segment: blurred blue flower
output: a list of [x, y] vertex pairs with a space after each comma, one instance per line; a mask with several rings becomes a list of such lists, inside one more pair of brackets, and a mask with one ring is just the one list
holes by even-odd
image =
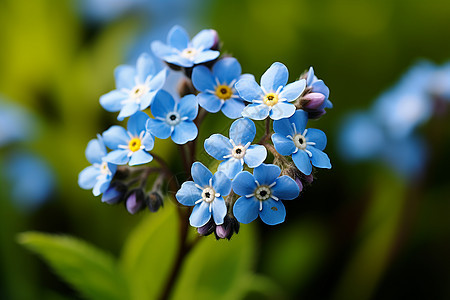
[[86, 17], [90, 21], [104, 22], [108, 22], [123, 15], [128, 12], [133, 11], [141, 11], [147, 9], [149, 5], [147, 0], [82, 0], [77, 2], [80, 6], [81, 11]]
[[216, 31], [211, 29], [206, 29], [201, 31], [190, 41], [189, 36], [185, 30], [185, 29], [180, 26], [176, 25], [170, 31], [167, 38], [167, 44], [165, 44], [160, 41], [156, 41], [152, 42], [151, 47], [152, 50], [155, 55], [168, 63], [183, 67], [191, 67], [197, 64], [204, 63], [215, 59], [219, 56], [220, 52], [215, 50], [211, 50], [212, 47], [218, 44], [218, 36]]
[[254, 168], [260, 165], [266, 158], [267, 152], [264, 146], [260, 145], [251, 145], [251, 143], [255, 137], [256, 133], [256, 128], [253, 122], [247, 118], [241, 118], [232, 123], [229, 133], [230, 139], [220, 134], [214, 134], [205, 140], [204, 146], [207, 153], [218, 160], [225, 160], [219, 164], [218, 171], [224, 172], [228, 178], [232, 179], [243, 169], [244, 161], [250, 168]]
[[213, 175], [208, 168], [199, 162], [195, 162], [191, 168], [191, 174], [194, 181], [187, 181], [182, 184], [181, 188], [176, 194], [176, 199], [182, 204], [188, 206], [194, 206], [190, 219], [190, 225], [197, 228], [205, 225], [209, 221], [212, 216], [216, 225], [220, 225], [224, 223], [224, 218], [227, 213], [227, 208], [223, 196], [229, 195], [231, 188], [231, 182], [223, 172], [218, 171]]
[[118, 66], [115, 70], [116, 89], [100, 97], [100, 103], [106, 111], [114, 112], [119, 111], [118, 120], [121, 120], [132, 115], [138, 111], [143, 110], [150, 106], [156, 94], [163, 87], [167, 73], [166, 69], [157, 72], [153, 61], [148, 53], [142, 53], [136, 62], [136, 67], [125, 65]]
[[279, 177], [281, 170], [278, 166], [269, 164], [262, 164], [253, 170], [253, 175], [246, 171], [240, 173], [233, 179], [232, 186], [234, 192], [241, 196], [235, 203], [233, 209], [234, 215], [239, 222], [247, 224], [256, 219], [259, 215], [262, 221], [269, 225], [275, 225], [281, 223], [285, 220], [286, 213], [284, 205], [280, 200], [291, 200], [297, 198], [299, 194], [299, 187], [293, 179], [286, 175]]
[[158, 138], [165, 139], [170, 136], [175, 143], [180, 144], [184, 144], [196, 138], [199, 131], [193, 121], [196, 117], [198, 112], [198, 106], [196, 98], [194, 95], [187, 95], [177, 101], [167, 92], [162, 89], [156, 96], [151, 111], [155, 119], [149, 119], [146, 127], [148, 131]]
[[86, 157], [92, 165], [87, 167], [80, 172], [78, 179], [79, 186], [84, 189], [93, 189], [94, 196], [97, 196], [105, 192], [108, 188], [117, 168], [117, 166], [102, 160], [107, 154], [106, 148], [101, 135], [97, 135], [97, 139], [93, 139], [89, 142], [85, 152]]
[[28, 113], [20, 107], [11, 103], [12, 104], [0, 100], [0, 147], [2, 147], [15, 142], [24, 141], [28, 139], [32, 136], [34, 127], [35, 127], [32, 121], [32, 118], [29, 113]]
[[252, 103], [243, 109], [242, 116], [257, 120], [262, 120], [270, 116], [273, 120], [277, 120], [289, 117], [293, 115], [296, 109], [294, 105], [288, 102], [296, 100], [301, 95], [304, 90], [306, 85], [306, 80], [302, 79], [286, 85], [288, 78], [288, 69], [282, 63], [276, 62], [261, 76], [261, 86], [257, 84], [253, 78], [245, 78], [240, 80], [236, 83], [235, 87], [241, 97], [245, 100]]
[[310, 128], [306, 129], [306, 124], [308, 120], [308, 113], [302, 110], [298, 110], [288, 119], [275, 120], [273, 125], [275, 133], [272, 136], [272, 140], [276, 150], [279, 153], [286, 156], [291, 155], [295, 165], [304, 175], [310, 175], [312, 171], [312, 165], [319, 168], [331, 168], [331, 164], [327, 155], [321, 150], [324, 150], [326, 146], [327, 140], [325, 133], [318, 129]]
[[154, 158], [152, 156], [148, 151], [152, 150], [154, 145], [154, 137], [144, 129], [149, 116], [145, 113], [139, 111], [129, 118], [127, 126], [128, 131], [122, 127], [116, 125], [111, 127], [103, 133], [103, 137], [105, 145], [112, 150], [113, 150], [105, 156], [103, 160], [110, 163], [118, 165], [123, 165], [128, 163], [130, 166], [148, 163]]
[[226, 57], [216, 62], [211, 70], [204, 66], [198, 66], [194, 68], [192, 75], [192, 82], [195, 88], [201, 92], [197, 95], [197, 99], [200, 106], [207, 110], [208, 112], [215, 113], [221, 110], [229, 118], [235, 119], [241, 117], [241, 113], [245, 106], [243, 99], [239, 96], [234, 87], [235, 83], [240, 79], [250, 76], [254, 79], [252, 75], [248, 74], [241, 75], [241, 67], [238, 61], [234, 58], [230, 57]]

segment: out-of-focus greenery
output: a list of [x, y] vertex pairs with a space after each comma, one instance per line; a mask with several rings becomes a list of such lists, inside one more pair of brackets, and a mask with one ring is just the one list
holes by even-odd
[[[204, 27], [218, 30], [225, 51], [237, 57], [245, 72], [254, 74], [257, 79], [276, 60], [288, 65], [292, 81], [311, 65], [330, 88], [334, 108], [311, 126], [325, 130], [329, 139], [327, 150], [334, 169], [319, 171], [313, 184], [305, 189], [298, 201], [286, 203], [288, 217], [282, 225], [271, 227], [258, 224], [256, 232], [251, 226], [243, 225], [240, 233], [229, 242], [217, 242], [210, 236], [187, 261], [182, 280], [174, 291], [176, 299], [195, 295], [201, 285], [211, 285], [211, 291], [200, 290], [204, 298], [218, 294], [232, 299], [245, 294], [238, 282], [256, 286], [246, 298], [275, 297], [317, 299], [450, 299], [450, 188], [448, 172], [450, 161], [445, 159], [450, 139], [449, 121], [436, 119], [423, 131], [436, 141], [428, 171], [421, 182], [407, 183], [378, 166], [369, 165], [351, 166], [344, 164], [335, 153], [336, 129], [341, 117], [349, 110], [368, 107], [375, 97], [392, 84], [417, 59], [425, 57], [439, 64], [450, 59], [450, 2], [443, 0], [372, 0], [368, 1], [332, 0], [315, 1], [297, 0], [275, 1], [263, 0], [205, 1], [206, 9], [195, 15], [197, 27], [188, 29], [192, 35]], [[77, 298], [77, 294], [42, 263], [15, 242], [17, 233], [30, 230], [74, 235], [125, 261], [124, 253], [132, 253], [136, 248], [122, 250], [126, 239], [140, 239], [130, 232], [145, 232], [145, 223], [161, 217], [145, 212], [137, 216], [130, 216], [120, 207], [103, 204], [88, 191], [81, 190], [77, 185], [77, 175], [87, 164], [83, 151], [89, 140], [115, 122], [115, 115], [102, 110], [97, 98], [114, 87], [113, 71], [116, 66], [127, 61], [129, 51], [148, 21], [140, 14], [128, 14], [107, 24], [88, 25], [80, 14], [80, 1], [57, 0], [1, 0], [0, 5], [0, 94], [27, 108], [37, 117], [41, 130], [39, 139], [32, 142], [32, 150], [45, 158], [54, 169], [58, 182], [58, 189], [48, 203], [34, 214], [24, 215], [14, 210], [9, 200], [6, 185], [0, 182], [0, 299], [54, 299]], [[201, 139], [214, 132], [226, 132], [229, 119], [208, 117]], [[197, 267], [203, 255], [224, 255], [223, 261], [215, 260], [213, 271]], [[254, 262], [242, 262], [243, 267], [229, 274], [221, 271], [225, 263], [254, 258]], [[168, 158], [177, 149], [164, 141], [156, 148]], [[250, 253], [242, 253], [238, 246], [244, 237], [251, 238]], [[174, 226], [164, 226], [159, 233], [162, 237], [172, 234]], [[156, 242], [157, 259], [170, 257]], [[139, 294], [144, 283], [138, 280], [132, 290]], [[136, 270], [141, 277], [154, 270]], [[213, 277], [224, 281], [221, 286]], [[247, 273], [252, 268], [258, 275]]]

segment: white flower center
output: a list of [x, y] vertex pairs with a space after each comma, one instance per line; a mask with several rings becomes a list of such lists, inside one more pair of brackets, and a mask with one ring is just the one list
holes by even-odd
[[246, 147], [241, 145], [237, 145], [232, 149], [231, 154], [234, 158], [239, 159], [243, 158], [245, 155], [246, 151]]
[[304, 136], [301, 134], [297, 134], [293, 137], [293, 141], [296, 147], [302, 150], [306, 149], [307, 143], [305, 136]]
[[108, 166], [108, 163], [106, 162], [102, 162], [102, 163], [99, 168], [101, 173], [102, 174], [107, 175], [111, 174], [111, 172]]
[[257, 187], [254, 193], [254, 196], [260, 201], [264, 201], [268, 199], [272, 196], [272, 193], [270, 187], [266, 185], [261, 185]]
[[197, 49], [189, 47], [189, 48], [184, 49], [181, 53], [181, 56], [190, 60], [192, 60], [197, 54]]
[[139, 99], [144, 95], [149, 92], [149, 88], [147, 86], [143, 85], [137, 85], [132, 89], [130, 93], [130, 97], [137, 100], [137, 99], [141, 100]]
[[202, 200], [208, 203], [212, 203], [216, 197], [216, 193], [214, 189], [211, 187], [207, 187], [203, 190], [202, 195]]
[[166, 117], [166, 121], [169, 125], [174, 126], [181, 122], [181, 120], [180, 116], [177, 112], [173, 111], [173, 112], [168, 113]]

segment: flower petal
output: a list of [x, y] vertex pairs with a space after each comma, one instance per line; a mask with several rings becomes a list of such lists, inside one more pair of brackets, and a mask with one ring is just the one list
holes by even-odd
[[128, 155], [130, 151], [131, 150], [114, 150], [106, 155], [104, 159], [104, 161], [105, 161], [118, 165], [122, 165], [127, 164], [129, 160], [129, 156]]
[[146, 129], [153, 135], [161, 139], [167, 139], [171, 134], [172, 133], [171, 126], [169, 125], [164, 121], [163, 121], [156, 119], [149, 119], [146, 125]]
[[315, 143], [314, 147], [320, 150], [324, 150], [326, 146], [327, 142], [327, 138], [324, 132], [321, 130], [313, 128], [308, 128], [307, 135], [306, 133], [306, 138], [307, 142], [313, 142]]
[[201, 199], [202, 199], [202, 190], [196, 187], [194, 182], [192, 181], [187, 181], [183, 183], [181, 187], [175, 195], [178, 202], [186, 206], [191, 206], [195, 205], [195, 202]]
[[233, 207], [233, 213], [236, 218], [240, 223], [247, 224], [253, 221], [258, 217], [259, 211], [259, 201], [254, 197], [247, 198], [245, 197], [240, 197], [235, 203]]
[[263, 163], [267, 156], [267, 152], [265, 147], [261, 145], [251, 145], [246, 151], [244, 158], [245, 163], [251, 168], [255, 168], [259, 166], [262, 162]]
[[210, 170], [200, 162], [195, 162], [192, 164], [191, 171], [191, 175], [195, 183], [196, 183], [203, 188], [207, 186], [209, 186], [209, 181], [212, 177], [213, 176]]
[[254, 169], [253, 173], [255, 180], [256, 180], [262, 185], [264, 184], [269, 185], [275, 181], [281, 173], [281, 169], [277, 166], [272, 164], [261, 164], [261, 165]]
[[195, 124], [191, 121], [183, 121], [179, 123], [179, 124], [175, 126], [173, 131], [171, 135], [172, 140], [177, 144], [184, 144], [195, 139], [197, 137], [198, 131], [198, 130]]
[[202, 201], [202, 202], [194, 206], [194, 208], [189, 219], [190, 221], [190, 225], [194, 227], [200, 227], [204, 225], [210, 220], [211, 216], [210, 207], [209, 209], [210, 204], [205, 202], [206, 201]]
[[296, 110], [296, 106], [292, 104], [287, 102], [280, 102], [276, 104], [275, 104], [270, 112], [270, 118], [274, 120], [278, 120], [284, 118], [288, 118], [294, 114]]
[[165, 44], [160, 41], [153, 41], [151, 44], [151, 48], [156, 57], [163, 59], [163, 57], [165, 57], [173, 54], [174, 53], [174, 49], [168, 45]]
[[330, 159], [329, 158], [326, 153], [325, 153], [320, 150], [319, 150], [312, 146], [307, 146], [307, 150], [308, 150], [312, 153], [311, 162], [315, 167], [321, 168], [325, 168], [330, 169], [331, 167]]
[[135, 137], [139, 136], [142, 131], [145, 131], [145, 127], [148, 119], [149, 119], [149, 117], [146, 113], [139, 111], [129, 118], [127, 125], [128, 132], [129, 132]]
[[154, 146], [154, 137], [148, 132], [146, 132], [143, 137], [141, 142], [144, 147], [145, 150], [148, 151], [152, 150]]
[[264, 96], [263, 92], [261, 88], [256, 82], [254, 79], [247, 78], [243, 78], [238, 81], [235, 85], [235, 87], [238, 92], [240, 96], [240, 97], [249, 102], [251, 102], [254, 100], [262, 100], [263, 96]]
[[274, 132], [281, 135], [285, 137], [289, 136], [294, 137], [294, 136], [296, 133], [293, 128], [290, 119], [279, 119], [281, 120], [276, 120], [273, 122], [273, 126]]
[[306, 127], [306, 126], [308, 119], [308, 113], [302, 110], [297, 110], [289, 119], [290, 122], [295, 124], [296, 132], [302, 134]]
[[215, 63], [212, 69], [214, 76], [218, 78], [221, 84], [230, 84], [234, 80], [238, 80], [241, 74], [242, 69], [239, 63], [236, 58], [230, 57], [226, 57], [221, 59]]
[[175, 101], [171, 95], [167, 92], [163, 90], [161, 90], [156, 94], [155, 98], [151, 107], [151, 111], [154, 117], [166, 118], [166, 116], [168, 113], [173, 111], [175, 106]]
[[153, 60], [148, 53], [143, 53], [138, 57], [136, 65], [137, 80], [139, 84], [141, 84], [145, 83], [146, 79], [149, 75], [153, 75], [155, 72], [155, 68]]
[[194, 48], [209, 49], [215, 44], [217, 33], [215, 30], [209, 29], [204, 29], [194, 36], [191, 43]]
[[282, 155], [287, 156], [292, 154], [296, 149], [294, 142], [290, 139], [278, 133], [274, 133], [271, 137], [272, 141], [277, 152]]
[[94, 196], [98, 196], [106, 191], [110, 184], [110, 180], [104, 179], [98, 180], [94, 187], [92, 192]]
[[188, 47], [189, 40], [189, 36], [185, 29], [180, 26], [176, 25], [175, 25], [169, 32], [167, 40], [167, 44], [181, 51]]
[[212, 214], [216, 225], [220, 225], [223, 224], [224, 220], [225, 215], [226, 217], [227, 212], [227, 208], [224, 200], [222, 197], [218, 197], [211, 203], [212, 207]]
[[305, 151], [301, 150], [300, 150], [293, 154], [292, 153], [292, 158], [296, 166], [302, 173], [306, 175], [310, 175], [312, 171], [312, 167], [309, 156], [308, 155]]
[[280, 86], [284, 87], [288, 80], [288, 71], [287, 67], [283, 64], [278, 62], [274, 62], [269, 68], [261, 77], [261, 87], [265, 89], [267, 93], [276, 91]]
[[306, 81], [303, 79], [296, 81], [285, 86], [280, 93], [279, 97], [282, 98], [286, 98], [286, 101], [290, 102], [298, 98], [303, 92], [306, 86]]
[[147, 163], [151, 161], [152, 161], [153, 157], [149, 153], [142, 149], [133, 153], [131, 156], [129, 163], [130, 166], [138, 165]]
[[90, 140], [85, 151], [85, 155], [88, 161], [92, 164], [97, 163], [97, 164], [101, 164], [102, 163], [102, 159], [106, 154], [106, 150], [105, 145], [104, 145], [102, 140], [97, 139], [93, 139], [91, 140]]
[[198, 105], [197, 100], [195, 95], [189, 94], [180, 99], [177, 110], [181, 117], [186, 117], [191, 121], [195, 119], [197, 115], [198, 111]]
[[226, 101], [225, 101], [221, 109], [225, 116], [231, 119], [235, 119], [240, 117], [242, 116], [242, 112], [245, 106], [244, 102], [240, 99], [230, 99]]
[[194, 61], [195, 64], [198, 64], [210, 61], [216, 59], [220, 54], [220, 52], [219, 51], [211, 50], [207, 50], [201, 52], [195, 56]]
[[195, 88], [200, 91], [203, 92], [207, 90], [214, 90], [216, 85], [215, 80], [211, 72], [207, 67], [203, 66], [197, 66], [193, 69], [192, 76], [192, 82]]
[[232, 154], [231, 153], [231, 151], [233, 147], [228, 138], [220, 134], [214, 134], [204, 141], [204, 147], [207, 153], [217, 160], [224, 160], [224, 156]]
[[167, 69], [164, 69], [159, 72], [149, 81], [148, 86], [149, 87], [151, 91], [156, 91], [162, 88], [166, 80], [167, 74]]
[[247, 118], [240, 118], [233, 122], [230, 128], [229, 135], [231, 140], [237, 145], [241, 145], [245, 146], [248, 142], [252, 142], [255, 137], [256, 133], [256, 129], [255, 125], [253, 121]]
[[122, 107], [123, 106], [122, 101], [127, 100], [129, 95], [123, 91], [119, 90], [114, 90], [110, 92], [101, 96], [100, 99], [100, 103], [101, 105], [106, 111], [113, 112], [119, 111]]
[[130, 138], [127, 132], [123, 127], [117, 125], [113, 125], [115, 126], [112, 126], [107, 130], [103, 133], [103, 140], [106, 146], [111, 149], [113, 150], [118, 149], [119, 144], [120, 145], [128, 145]]
[[136, 85], [135, 81], [136, 71], [134, 67], [127, 65], [121, 65], [117, 67], [116, 67], [114, 71], [114, 74], [116, 83], [116, 87], [118, 90], [123, 89], [131, 89]]
[[272, 194], [276, 197], [283, 200], [290, 200], [294, 199], [298, 197], [300, 192], [299, 188], [296, 182], [290, 177], [286, 175], [283, 175], [276, 179], [276, 184], [272, 188]]
[[143, 111], [144, 110], [148, 107], [150, 106], [150, 105], [153, 101], [157, 93], [157, 91], [153, 91], [143, 95], [140, 97], [139, 110]]
[[128, 103], [124, 105], [119, 114], [117, 118], [120, 122], [121, 121], [125, 118], [130, 116], [134, 114], [138, 111], [140, 107], [139, 106], [136, 102], [128, 102]]
[[270, 110], [268, 106], [264, 104], [251, 104], [249, 105], [248, 105], [243, 109], [242, 114], [243, 117], [247, 117], [256, 120], [263, 120], [269, 116], [269, 114]]
[[183, 67], [192, 67], [194, 64], [195, 63], [191, 60], [187, 58], [183, 57], [178, 54], [171, 54], [173, 55], [164, 56], [163, 58], [166, 62]]
[[253, 194], [257, 186], [254, 176], [247, 171], [243, 171], [243, 172], [238, 173], [235, 177], [232, 182], [232, 187], [234, 192], [239, 195], [242, 196]]
[[284, 222], [286, 215], [286, 211], [284, 206], [282, 202], [281, 201], [277, 201], [270, 199], [271, 200], [263, 201], [263, 207], [262, 211], [259, 212], [259, 215], [262, 221], [268, 225], [276, 225], [281, 223]]
[[97, 181], [97, 177], [101, 174], [99, 169], [96, 167], [92, 166], [88, 166], [79, 173], [78, 180], [78, 184], [81, 188], [86, 189], [92, 189], [96, 183]]
[[205, 93], [199, 93], [197, 96], [197, 100], [200, 106], [204, 108], [206, 110], [211, 113], [215, 113], [219, 111], [221, 108], [223, 103], [215, 94]]
[[213, 175], [212, 180], [212, 185], [215, 191], [221, 195], [222, 196], [226, 196], [230, 193], [231, 187], [231, 181], [223, 172], [219, 171]]
[[218, 171], [220, 171], [224, 173], [229, 179], [233, 179], [237, 174], [243, 170], [243, 166], [240, 160], [239, 160], [235, 158], [231, 157], [220, 163], [218, 167]]
[[315, 77], [314, 72], [314, 70], [312, 66], [311, 66], [308, 72], [307, 77], [307, 85], [308, 87], [312, 85], [313, 82]]

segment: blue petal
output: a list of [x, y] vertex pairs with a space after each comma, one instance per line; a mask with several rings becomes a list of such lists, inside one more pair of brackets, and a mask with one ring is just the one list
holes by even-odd
[[262, 211], [259, 212], [259, 215], [262, 221], [268, 225], [276, 225], [281, 223], [284, 222], [286, 215], [286, 211], [284, 206], [282, 202], [281, 201], [277, 201], [270, 199], [271, 200], [263, 201], [263, 207]]
[[289, 84], [283, 88], [279, 95], [280, 98], [286, 98], [286, 101], [290, 102], [298, 98], [303, 92], [306, 86], [306, 82], [304, 79], [300, 79], [302, 80], [299, 80]]
[[109, 180], [104, 179], [97, 181], [92, 191], [94, 196], [98, 196], [106, 191], [110, 184], [110, 180]]
[[204, 141], [204, 147], [207, 153], [217, 160], [223, 160], [225, 155], [230, 155], [233, 147], [228, 138], [220, 134], [214, 134]]
[[293, 154], [292, 153], [292, 158], [296, 166], [302, 173], [306, 175], [310, 175], [312, 171], [312, 167], [309, 156], [308, 155], [305, 151], [301, 150], [300, 150]]
[[224, 173], [229, 179], [233, 179], [237, 174], [243, 170], [243, 166], [240, 160], [239, 160], [235, 158], [231, 157], [220, 163], [218, 167], [218, 171], [220, 171]]
[[261, 165], [254, 169], [253, 173], [254, 177], [259, 183], [261, 185], [265, 184], [268, 185], [272, 184], [278, 177], [281, 173], [281, 169], [277, 166], [272, 164], [261, 164]]
[[212, 185], [215, 191], [221, 195], [222, 196], [226, 196], [230, 193], [231, 187], [231, 181], [223, 172], [219, 171], [213, 175], [212, 180]]
[[308, 150], [312, 153], [311, 162], [315, 167], [322, 168], [326, 168], [330, 169], [331, 167], [331, 165], [329, 157], [325, 153], [320, 150], [316, 149], [316, 148], [311, 146], [307, 146], [307, 150]]
[[240, 197], [235, 203], [233, 207], [233, 213], [236, 218], [240, 223], [247, 224], [253, 221], [258, 217], [259, 211], [259, 201], [254, 197], [248, 198], [244, 197]]
[[184, 144], [195, 139], [197, 137], [198, 131], [198, 130], [195, 124], [191, 121], [183, 121], [176, 125], [171, 135], [172, 140], [177, 144]]
[[195, 95], [189, 94], [191, 95], [187, 95], [180, 99], [178, 103], [178, 108], [177, 110], [181, 117], [186, 117], [191, 121], [195, 119], [197, 115], [198, 111], [198, 105], [197, 100]]
[[308, 87], [312, 85], [315, 75], [314, 74], [314, 70], [312, 66], [311, 66], [308, 72], [307, 77], [307, 85]]
[[155, 41], [151, 43], [151, 47], [152, 51], [155, 55], [156, 56], [162, 59], [163, 58], [167, 56], [171, 55], [174, 53], [174, 49], [171, 47], [165, 44], [160, 41]]
[[199, 48], [204, 49], [209, 49], [214, 45], [216, 41], [217, 33], [215, 30], [209, 29], [204, 29], [194, 36], [192, 40], [192, 46], [197, 49]]
[[134, 114], [138, 111], [140, 107], [139, 106], [136, 102], [129, 102], [122, 108], [117, 118], [120, 122], [121, 121], [125, 118], [130, 116]]
[[167, 69], [164, 69], [159, 72], [153, 77], [151, 79], [149, 83], [148, 82], [148, 87], [149, 87], [151, 91], [156, 91], [162, 88], [166, 80], [167, 74]]
[[209, 181], [212, 177], [213, 176], [210, 170], [203, 165], [202, 163], [198, 162], [194, 162], [194, 163], [191, 168], [191, 174], [194, 181], [196, 183], [203, 188], [207, 186], [209, 186]]
[[288, 80], [288, 70], [284, 64], [278, 62], [274, 62], [270, 67], [261, 77], [261, 87], [265, 89], [267, 93], [271, 92], [275, 92], [280, 86], [284, 87]]
[[300, 192], [299, 188], [296, 182], [290, 177], [286, 175], [284, 175], [278, 178], [277, 178], [275, 182], [276, 182], [275, 186], [272, 187], [272, 194], [276, 197], [283, 200], [290, 200], [294, 199], [298, 197]]
[[286, 156], [290, 155], [295, 151], [296, 147], [293, 141], [290, 139], [278, 133], [274, 133], [271, 138], [275, 148], [278, 153], [282, 155]]
[[235, 87], [238, 92], [240, 96], [240, 97], [249, 102], [251, 102], [254, 100], [262, 100], [263, 96], [264, 96], [263, 92], [261, 88], [256, 82], [254, 79], [244, 78], [238, 81], [235, 85]]
[[245, 106], [244, 102], [242, 100], [234, 99], [233, 98], [224, 102], [224, 103], [221, 109], [225, 116], [231, 119], [235, 119], [240, 117], [242, 116], [242, 112]]
[[152, 150], [154, 146], [154, 137], [148, 132], [146, 132], [143, 137], [141, 142], [144, 147], [145, 150], [148, 151]]
[[276, 120], [273, 122], [273, 126], [274, 132], [281, 135], [285, 137], [289, 136], [294, 137], [295, 133], [291, 122], [290, 119], [279, 119], [281, 120]]
[[314, 83], [312, 86], [312, 92], [320, 93], [326, 96], [324, 97], [327, 98], [329, 97], [329, 89], [322, 80], [319, 80], [315, 82]]
[[157, 91], [153, 91], [148, 93], [140, 97], [140, 104], [138, 104], [139, 106], [139, 110], [145, 110], [148, 106], [149, 108], [150, 104], [153, 102], [155, 95], [156, 97]]
[[169, 125], [164, 121], [163, 121], [156, 119], [149, 119], [146, 126], [147, 131], [148, 131], [153, 135], [161, 139], [165, 139], [169, 137], [170, 136], [172, 132], [171, 130], [171, 126]]
[[209, 204], [204, 201], [202, 201], [202, 202], [194, 206], [194, 208], [191, 215], [189, 219], [190, 221], [190, 225], [194, 227], [200, 227], [204, 225], [208, 222], [211, 217], [211, 213], [209, 209], [210, 204]]
[[181, 51], [188, 47], [189, 40], [189, 36], [185, 29], [180, 26], [176, 25], [169, 31], [169, 32], [167, 40], [167, 43], [171, 46], [176, 48]]
[[120, 90], [114, 90], [100, 97], [100, 103], [101, 105], [106, 111], [113, 112], [119, 111], [122, 107], [123, 106], [122, 101], [126, 100], [129, 96], [128, 93], [124, 92]]
[[242, 69], [239, 63], [236, 58], [230, 57], [225, 57], [215, 63], [212, 69], [214, 76], [218, 78], [221, 84], [230, 84], [234, 80], [238, 80], [241, 74]]
[[308, 113], [302, 110], [297, 110], [289, 119], [290, 122], [295, 124], [296, 132], [302, 134], [304, 131], [305, 130], [308, 119]]
[[202, 107], [209, 112], [214, 113], [218, 112], [221, 108], [223, 103], [215, 94], [205, 93], [199, 93], [197, 96], [197, 100], [200, 106]]
[[239, 195], [242, 196], [253, 194], [257, 186], [255, 179], [253, 175], [246, 171], [243, 171], [236, 175], [232, 182], [232, 187], [234, 192]]
[[187, 58], [183, 57], [178, 54], [172, 54], [174, 55], [165, 56], [164, 59], [166, 62], [183, 67], [192, 67], [194, 64], [194, 62]]
[[267, 156], [267, 152], [265, 147], [261, 145], [251, 145], [246, 151], [245, 153], [244, 160], [247, 165], [251, 168], [255, 168], [261, 164], [262, 163], [263, 163]]
[[230, 128], [229, 135], [231, 140], [233, 140], [236, 145], [241, 145], [245, 146], [248, 142], [252, 142], [256, 134], [256, 128], [254, 122], [247, 118], [240, 118], [233, 122]]
[[217, 197], [212, 203], [212, 214], [216, 225], [220, 225], [223, 224], [224, 220], [225, 215], [226, 217], [227, 212], [227, 208], [224, 199], [221, 197]]
[[327, 138], [324, 132], [318, 129], [312, 128], [308, 128], [307, 132], [306, 137], [307, 142], [312, 142], [317, 143], [313, 146], [316, 148], [320, 150], [324, 150], [326, 146], [327, 142]]
[[203, 66], [198, 66], [193, 69], [192, 76], [192, 82], [195, 88], [201, 92], [205, 92], [206, 90], [210, 90], [214, 91], [215, 90], [215, 86], [216, 84], [213, 76], [211, 72], [207, 67]]
[[280, 102], [276, 104], [275, 104], [270, 112], [270, 118], [274, 120], [278, 120], [284, 118], [288, 118], [294, 114], [296, 110], [296, 106], [292, 104], [287, 102]]
[[137, 80], [139, 84], [141, 84], [145, 83], [146, 79], [149, 75], [153, 75], [155, 72], [155, 68], [154, 63], [152, 59], [148, 53], [142, 53], [137, 60], [136, 66]]
[[207, 51], [203, 51], [196, 55], [194, 59], [194, 63], [197, 64], [198, 64], [210, 61], [215, 59], [220, 55], [220, 51], [208, 50]]
[[182, 184], [182, 185], [180, 189], [175, 195], [178, 202], [186, 206], [191, 206], [195, 205], [195, 202], [201, 199], [202, 199], [202, 190], [196, 187], [194, 182], [192, 181], [187, 181]]
[[130, 151], [128, 150], [114, 150], [106, 155], [104, 159], [104, 161], [105, 161], [118, 165], [122, 165], [127, 164], [129, 160], [129, 156], [128, 155]]
[[135, 81], [136, 71], [134, 67], [127, 65], [121, 65], [117, 67], [116, 67], [114, 71], [115, 79], [116, 83], [116, 87], [118, 90], [123, 89], [131, 89], [136, 85]]
[[173, 111], [175, 106], [175, 102], [172, 96], [167, 92], [163, 90], [161, 90], [156, 94], [155, 98], [151, 107], [151, 111], [154, 117], [158, 117], [163, 118], [165, 119], [167, 114]]
[[269, 114], [270, 110], [268, 106], [264, 104], [251, 104], [249, 105], [248, 105], [243, 109], [242, 114], [243, 117], [247, 117], [256, 120], [263, 120], [269, 116]]
[[112, 126], [107, 130], [103, 133], [103, 140], [106, 146], [111, 149], [113, 150], [118, 149], [119, 144], [120, 145], [128, 145], [130, 138], [127, 132], [124, 128], [120, 126], [116, 125]]
[[146, 113], [140, 111], [135, 114], [129, 118], [127, 125], [128, 132], [130, 132], [134, 137], [139, 136], [142, 131], [145, 131], [146, 124], [149, 117]]
[[101, 174], [99, 169], [98, 168], [93, 166], [89, 166], [81, 171], [79, 174], [78, 180], [78, 184], [81, 188], [86, 189], [92, 189], [97, 181], [97, 177]]
[[252, 74], [244, 73], [246, 74], [242, 74], [239, 78], [239, 80], [243, 79], [247, 80], [251, 80], [256, 82], [254, 75]]
[[94, 139], [90, 140], [85, 151], [85, 154], [88, 161], [92, 164], [97, 163], [97, 164], [101, 164], [102, 163], [102, 159], [106, 154], [106, 150], [105, 146], [101, 140], [97, 139]]
[[152, 161], [153, 157], [149, 153], [142, 149], [133, 153], [131, 156], [129, 163], [130, 166], [138, 165], [147, 163], [151, 161]]

